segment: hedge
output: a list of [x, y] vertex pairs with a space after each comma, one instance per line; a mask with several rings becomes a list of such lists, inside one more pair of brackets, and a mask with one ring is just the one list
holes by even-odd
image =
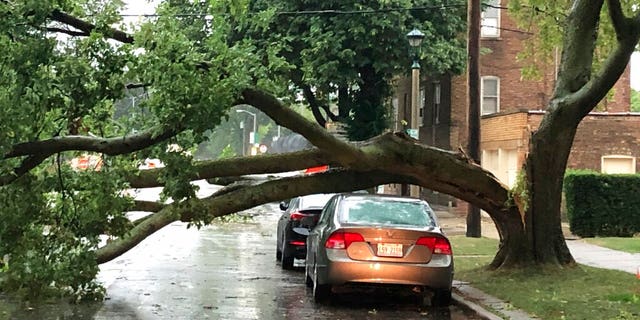
[[602, 174], [590, 171], [572, 171], [567, 172], [564, 181], [564, 189], [566, 200], [567, 215], [572, 233], [582, 237], [609, 236], [629, 237], [640, 231], [640, 175], [622, 175]]

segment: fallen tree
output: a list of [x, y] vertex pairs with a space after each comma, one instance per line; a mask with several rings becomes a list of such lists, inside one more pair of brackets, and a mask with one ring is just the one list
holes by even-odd
[[[11, 71], [0, 98], [4, 136], [0, 141], [2, 200], [1, 218], [8, 223], [0, 229], [0, 254], [5, 256], [7, 283], [18, 288], [30, 283], [41, 290], [54, 280], [62, 288], [70, 287], [76, 295], [96, 288], [88, 284], [97, 271], [95, 264], [112, 260], [173, 221], [184, 221], [201, 227], [215, 218], [262, 204], [304, 194], [355, 190], [388, 183], [410, 183], [455, 196], [487, 211], [500, 233], [500, 246], [491, 266], [500, 269], [536, 264], [569, 265], [574, 263], [563, 239], [560, 224], [560, 195], [565, 167], [576, 129], [582, 118], [601, 100], [621, 75], [640, 37], [640, 12], [626, 18], [618, 0], [607, 0], [609, 14], [617, 35], [617, 46], [597, 72], [593, 71], [593, 57], [604, 1], [574, 0], [568, 15], [560, 70], [556, 86], [540, 128], [532, 135], [530, 149], [519, 185], [513, 192], [463, 154], [425, 146], [401, 133], [388, 132], [365, 141], [349, 143], [337, 139], [316, 124], [299, 116], [268, 90], [279, 80], [269, 78], [271, 68], [279, 68], [277, 54], [266, 61], [252, 54], [251, 45], [241, 42], [228, 45], [223, 17], [212, 17], [210, 32], [195, 43], [181, 31], [184, 26], [171, 19], [172, 7], [163, 8], [157, 20], [132, 35], [109, 27], [114, 15], [90, 22], [64, 12], [64, 8], [23, 6], [0, 0], [0, 8], [13, 17], [0, 23], [8, 32], [0, 37], [0, 46], [11, 49], [3, 52], [2, 69]], [[195, 162], [186, 152], [168, 150], [169, 143], [189, 147], [202, 140], [205, 131], [221, 122], [230, 108], [241, 104], [254, 106], [283, 126], [302, 135], [317, 148], [293, 153]], [[274, 178], [266, 182], [231, 184], [205, 199], [196, 199], [190, 180], [210, 178], [231, 178], [244, 175], [286, 172], [329, 163], [335, 170], [304, 177]], [[153, 93], [136, 109], [127, 109], [126, 125], [113, 126], [113, 104], [128, 86], [149, 88]], [[69, 153], [90, 151], [102, 153], [105, 165], [101, 171], [74, 172], [66, 165]], [[121, 193], [124, 188], [164, 186], [164, 196], [173, 198], [173, 204], [135, 202]], [[67, 47], [70, 53], [59, 52], [49, 32], [70, 34], [77, 38]], [[166, 162], [166, 168], [141, 171], [136, 169], [141, 159], [154, 155]], [[124, 212], [141, 209], [155, 213], [131, 223]], [[37, 278], [24, 264], [57, 270]], [[84, 268], [86, 277], [77, 280], [69, 275], [72, 268]], [[112, 240], [95, 250], [101, 234], [109, 234]], [[24, 252], [40, 252], [47, 258], [39, 259]], [[118, 40], [122, 45], [116, 48], [104, 39]], [[65, 265], [66, 271], [51, 267]]]

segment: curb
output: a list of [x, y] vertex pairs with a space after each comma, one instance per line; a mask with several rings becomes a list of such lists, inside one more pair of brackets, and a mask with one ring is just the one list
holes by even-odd
[[498, 316], [495, 314], [487, 310], [481, 306], [475, 303], [465, 299], [464, 297], [455, 293], [452, 293], [452, 298], [454, 302], [457, 306], [474, 313], [484, 320], [503, 320], [503, 318]]

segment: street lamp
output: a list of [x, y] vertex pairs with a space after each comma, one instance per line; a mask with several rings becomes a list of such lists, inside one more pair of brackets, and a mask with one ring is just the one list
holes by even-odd
[[418, 121], [419, 115], [418, 105], [420, 68], [419, 60], [420, 46], [425, 36], [422, 32], [417, 29], [414, 29], [406, 35], [408, 39], [411, 49], [413, 62], [411, 67], [412, 71], [411, 100], [411, 112], [410, 135], [414, 138], [419, 140], [419, 125]]
[[[420, 79], [420, 66], [419, 62], [420, 46], [425, 36], [419, 29], [414, 29], [405, 36], [407, 36], [412, 53], [413, 62], [411, 67], [412, 71], [411, 96], [411, 120], [410, 124], [409, 135], [419, 141], [419, 125], [418, 121], [419, 117], [418, 103]], [[410, 195], [413, 197], [419, 197], [419, 187], [411, 184], [410, 191]]]
[[238, 109], [234, 110], [238, 113], [245, 113], [250, 114], [253, 118], [253, 130], [250, 134], [250, 143], [255, 144], [257, 143], [256, 134], [257, 117], [256, 113], [251, 112], [246, 110], [240, 109]]

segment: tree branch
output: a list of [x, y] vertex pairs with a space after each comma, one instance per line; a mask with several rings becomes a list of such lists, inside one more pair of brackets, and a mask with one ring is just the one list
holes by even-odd
[[330, 119], [335, 122], [336, 121], [338, 121], [338, 116], [333, 113], [330, 109], [328, 105], [324, 104], [321, 104], [320, 106], [326, 113], [329, 118]]
[[48, 156], [38, 155], [34, 155], [28, 157], [22, 161], [20, 167], [14, 169], [12, 173], [0, 177], [0, 186], [8, 185], [34, 168], [44, 161]]
[[577, 91], [585, 85], [590, 79], [592, 72], [593, 53], [595, 49], [597, 36], [597, 29], [599, 21], [600, 13], [604, 0], [574, 0], [570, 13], [567, 19], [563, 41], [563, 49], [558, 79], [555, 86], [553, 99], [571, 94]]
[[[195, 164], [195, 173], [190, 177], [192, 180], [203, 179], [209, 179], [223, 177], [231, 177], [252, 174], [259, 174], [278, 173], [295, 170], [300, 170], [315, 166], [324, 165], [338, 165], [339, 163], [332, 159], [332, 155], [324, 151], [316, 149], [302, 151], [282, 154], [271, 154], [248, 157], [206, 161], [202, 161]], [[139, 171], [135, 176], [128, 177], [131, 188], [145, 188], [163, 186], [159, 179], [164, 168]]]
[[58, 33], [62, 33], [73, 36], [88, 36], [90, 35], [86, 33], [81, 31], [75, 31], [61, 28], [51, 27], [46, 27], [48, 28], [44, 28], [49, 32]]
[[130, 84], [126, 84], [125, 87], [127, 89], [144, 88], [151, 86], [151, 84], [147, 83], [128, 83]]
[[[95, 25], [68, 14], [57, 9], [56, 9], [51, 12], [50, 17], [53, 20], [73, 27], [80, 30], [86, 34], [89, 34], [93, 31], [97, 29]], [[114, 40], [124, 43], [128, 43], [130, 44], [134, 42], [134, 37], [122, 31], [113, 28], [109, 28], [103, 31], [107, 31], [106, 32], [105, 36]]]
[[640, 12], [636, 21], [624, 17], [619, 1], [609, 0], [611, 6], [615, 6], [609, 10], [613, 20], [617, 20], [614, 24], [617, 35], [617, 46], [605, 61], [597, 74], [575, 94], [569, 96], [568, 102], [579, 116], [578, 121], [588, 114], [606, 95], [619, 79], [624, 72], [629, 63], [631, 55], [634, 51], [640, 39]]
[[324, 117], [320, 111], [319, 103], [316, 98], [309, 85], [303, 85], [302, 90], [303, 88], [303, 94], [309, 105], [311, 109], [313, 115], [319, 125], [326, 128], [326, 124], [327, 120]]
[[261, 110], [271, 118], [275, 119], [276, 123], [302, 135], [314, 145], [319, 148], [334, 155], [334, 159], [345, 167], [358, 165], [362, 167], [364, 158], [361, 151], [348, 143], [336, 138], [318, 125], [310, 122], [295, 112], [290, 109], [285, 107], [278, 99], [264, 92], [252, 89], [247, 89], [242, 93], [243, 102], [251, 105]]
[[627, 22], [625, 17], [619, 0], [607, 0], [610, 18], [611, 18], [612, 24], [616, 33], [616, 37], [619, 41], [625, 36], [624, 32], [626, 28]]
[[142, 220], [126, 235], [107, 244], [95, 251], [98, 264], [108, 262], [134, 247], [150, 235], [171, 223], [180, 220], [187, 222], [191, 221], [197, 214], [192, 208], [206, 211], [208, 220], [254, 207], [258, 205], [306, 194], [333, 192], [340, 192], [363, 189], [393, 180], [395, 176], [382, 172], [366, 172], [362, 173], [350, 172], [332, 172], [301, 177], [285, 178], [256, 185], [235, 189], [218, 196], [212, 196], [207, 198], [190, 200], [188, 204], [169, 204], [162, 210]]
[[3, 158], [5, 159], [22, 156], [33, 155], [46, 156], [65, 151], [87, 151], [107, 154], [108, 155], [118, 155], [137, 151], [170, 138], [178, 134], [183, 129], [171, 128], [166, 128], [162, 131], [158, 133], [158, 129], [153, 128], [137, 134], [123, 137], [105, 138], [82, 136], [69, 136], [55, 137], [50, 139], [16, 144]]
[[134, 207], [129, 210], [134, 211], [156, 212], [157, 212], [162, 210], [166, 205], [163, 204], [158, 202], [152, 201], [134, 200]]

